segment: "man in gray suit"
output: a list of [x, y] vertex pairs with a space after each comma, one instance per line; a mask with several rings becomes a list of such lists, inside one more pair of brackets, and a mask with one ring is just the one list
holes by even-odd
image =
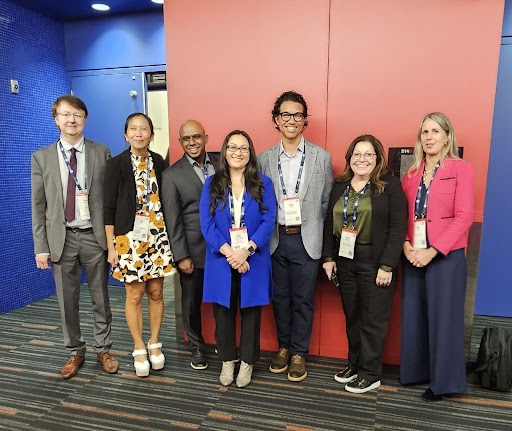
[[206, 178], [214, 174], [218, 164], [218, 155], [209, 154], [204, 150], [209, 138], [202, 125], [198, 121], [188, 120], [180, 128], [180, 143], [184, 151], [183, 157], [163, 172], [162, 183], [162, 200], [165, 220], [168, 227], [169, 238], [175, 261], [178, 263], [178, 267], [182, 289], [182, 309], [185, 332], [193, 348], [191, 363], [191, 367], [198, 370], [206, 369], [208, 365], [205, 353], [205, 343], [202, 335], [201, 312], [206, 245], [200, 229], [199, 212], [199, 203], [204, 182]]
[[293, 381], [303, 381], [307, 376], [305, 359], [308, 354], [313, 320], [314, 294], [322, 248], [323, 228], [332, 182], [332, 158], [328, 152], [306, 140], [301, 133], [307, 126], [307, 105], [302, 95], [293, 91], [284, 92], [276, 101], [271, 114], [277, 129], [281, 134], [281, 142], [259, 155], [258, 160], [262, 173], [272, 178], [278, 203], [278, 225], [270, 241], [272, 257], [273, 283], [274, 292], [273, 306], [278, 336], [279, 351], [269, 367], [272, 373], [281, 373], [288, 370], [288, 380]]
[[84, 138], [82, 133], [88, 113], [83, 101], [73, 95], [62, 95], [52, 105], [52, 114], [61, 134], [58, 141], [33, 153], [31, 161], [32, 205], [32, 222], [36, 264], [39, 269], [52, 269], [63, 325], [64, 345], [71, 355], [60, 372], [63, 378], [71, 378], [77, 374], [85, 359], [86, 345], [81, 333], [79, 310], [80, 282], [80, 265], [85, 268], [89, 289], [93, 305], [95, 340], [94, 348], [105, 373], [117, 373], [120, 363], [109, 354], [111, 343], [111, 324], [112, 316], [109, 303], [107, 250], [103, 217], [103, 182], [105, 165], [111, 154], [107, 147]]

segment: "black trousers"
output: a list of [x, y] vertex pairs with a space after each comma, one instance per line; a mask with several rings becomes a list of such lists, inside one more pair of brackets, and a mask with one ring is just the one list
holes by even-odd
[[273, 294], [273, 308], [277, 331], [279, 347], [289, 349], [292, 355], [299, 355], [303, 357], [308, 356], [314, 313], [314, 297], [319, 265], [319, 261], [311, 258], [305, 249], [300, 234], [290, 234], [280, 233], [279, 244], [272, 256]]
[[[222, 361], [231, 361], [237, 359], [236, 336], [236, 317], [237, 311], [240, 301], [241, 276], [236, 270], [232, 270], [230, 306], [229, 308], [213, 303], [215, 321], [216, 319], [216, 336], [218, 355]], [[239, 355], [241, 360], [249, 364], [253, 364], [259, 360], [260, 356], [260, 337], [261, 315], [261, 306], [248, 307], [240, 308], [241, 322], [241, 327]]]
[[376, 280], [378, 265], [373, 264], [373, 252], [372, 245], [362, 245], [356, 244], [353, 260], [337, 256], [336, 262], [343, 308], [346, 318], [346, 329], [349, 345], [348, 361], [351, 368], [357, 370], [359, 377], [363, 378], [372, 383], [380, 379], [382, 368], [382, 355], [387, 332], [396, 281], [396, 274], [393, 274], [392, 285], [385, 287], [376, 286]]
[[193, 347], [204, 349], [205, 345], [204, 339], [202, 335], [201, 310], [203, 291], [204, 269], [195, 268], [192, 274], [186, 274], [179, 270], [182, 289], [182, 316], [185, 331], [190, 342]]

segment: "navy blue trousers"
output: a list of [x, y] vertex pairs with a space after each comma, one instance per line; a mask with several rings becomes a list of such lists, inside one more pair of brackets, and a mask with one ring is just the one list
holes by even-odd
[[446, 257], [438, 255], [426, 267], [418, 268], [411, 265], [407, 260], [403, 258], [402, 297], [402, 324], [400, 378], [401, 384], [411, 384], [430, 381], [432, 391], [436, 395], [467, 392], [467, 382], [465, 368], [464, 329], [464, 316], [467, 270], [464, 248], [450, 252]]
[[319, 260], [315, 260], [310, 257], [304, 247], [301, 234], [290, 234], [280, 233], [279, 244], [272, 256], [273, 294], [273, 308], [277, 331], [279, 347], [288, 349], [292, 355], [299, 355], [303, 357], [308, 356], [314, 313], [314, 297], [319, 265]]

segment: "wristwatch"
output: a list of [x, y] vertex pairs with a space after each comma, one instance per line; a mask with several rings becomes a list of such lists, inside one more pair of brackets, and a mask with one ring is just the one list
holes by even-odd
[[249, 246], [247, 250], [249, 254], [249, 256], [252, 256], [255, 252], [255, 250], [253, 246]]

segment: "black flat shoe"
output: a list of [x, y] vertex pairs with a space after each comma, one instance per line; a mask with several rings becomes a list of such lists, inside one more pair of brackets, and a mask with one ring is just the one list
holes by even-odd
[[430, 386], [422, 395], [421, 397], [424, 401], [429, 402], [433, 402], [440, 401], [443, 399], [443, 395], [435, 395], [431, 389]]

